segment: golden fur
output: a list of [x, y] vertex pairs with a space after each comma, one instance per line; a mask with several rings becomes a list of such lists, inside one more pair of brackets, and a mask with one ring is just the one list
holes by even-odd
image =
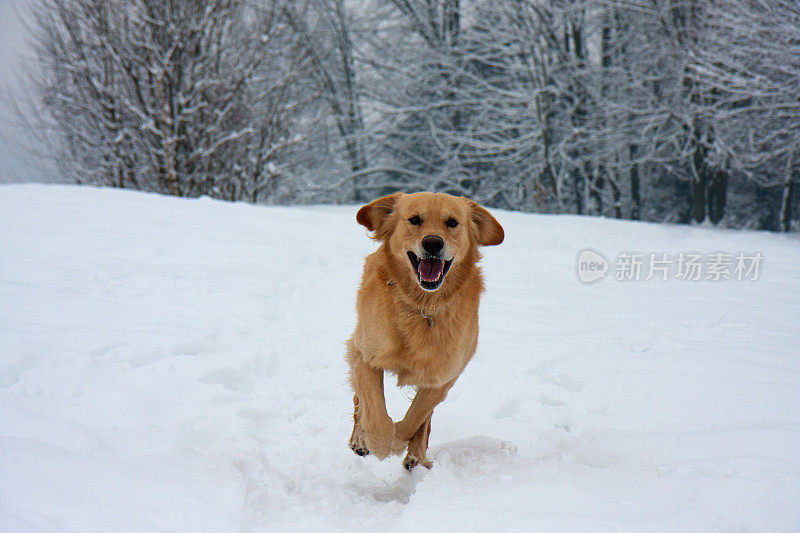
[[[418, 464], [432, 466], [426, 458], [431, 415], [436, 405], [442, 401], [475, 352], [478, 332], [478, 306], [483, 284], [480, 268], [476, 264], [480, 258], [478, 246], [501, 244], [504, 237], [503, 229], [488, 211], [469, 199], [445, 194], [423, 193], [408, 194], [396, 193], [368, 203], [358, 211], [357, 221], [366, 227], [381, 244], [378, 250], [366, 258], [357, 304], [358, 318], [354, 333], [347, 343], [347, 355], [354, 392], [354, 427], [350, 442], [351, 448], [360, 455], [371, 453], [382, 459], [391, 453], [398, 453], [408, 447], [404, 465], [408, 470]], [[424, 254], [422, 239], [428, 236], [439, 236], [444, 243], [441, 254], [452, 258], [439, 287], [431, 292], [423, 289], [408, 253]], [[404, 418], [394, 424], [386, 410], [383, 388], [384, 370], [396, 374], [399, 385], [415, 386], [417, 392]], [[419, 217], [419, 224], [410, 223], [411, 217]]]

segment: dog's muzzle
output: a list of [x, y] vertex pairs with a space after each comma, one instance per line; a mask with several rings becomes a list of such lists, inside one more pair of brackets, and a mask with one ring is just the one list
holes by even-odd
[[414, 252], [409, 251], [407, 253], [413, 268], [417, 275], [418, 282], [423, 289], [427, 291], [433, 291], [439, 288], [452, 263], [452, 260], [445, 260], [439, 257], [433, 256], [418, 257]]

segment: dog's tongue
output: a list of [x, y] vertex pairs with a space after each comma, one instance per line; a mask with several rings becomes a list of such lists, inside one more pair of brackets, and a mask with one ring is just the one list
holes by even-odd
[[423, 281], [432, 282], [438, 280], [441, 275], [442, 275], [444, 266], [444, 261], [440, 259], [428, 258], [422, 258], [419, 263], [418, 270], [420, 276]]

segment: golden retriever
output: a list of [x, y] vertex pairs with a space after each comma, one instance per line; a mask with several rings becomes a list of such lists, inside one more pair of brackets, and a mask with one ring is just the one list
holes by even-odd
[[[433, 465], [426, 457], [433, 409], [442, 401], [474, 354], [477, 342], [479, 297], [484, 287], [479, 262], [478, 246], [499, 245], [504, 239], [504, 229], [487, 210], [467, 198], [428, 192], [405, 194], [399, 192], [378, 199], [360, 208], [356, 221], [374, 233], [371, 237], [381, 242], [380, 247], [366, 258], [357, 301], [357, 322], [354, 333], [347, 343], [347, 358], [354, 395], [354, 426], [350, 442], [351, 449], [359, 455], [373, 454], [380, 459], [408, 448], [403, 464], [409, 471], [419, 463], [429, 468]], [[403, 419], [395, 424], [386, 411], [383, 381], [384, 371], [396, 374], [399, 386], [414, 386], [416, 394]]]

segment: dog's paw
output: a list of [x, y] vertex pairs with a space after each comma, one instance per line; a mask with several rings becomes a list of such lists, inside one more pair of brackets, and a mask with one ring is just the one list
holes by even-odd
[[365, 428], [365, 435], [364, 439], [368, 451], [381, 460], [393, 453], [394, 435], [394, 426], [392, 420], [388, 416], [378, 423], [372, 424], [370, 428]]
[[350, 438], [350, 448], [357, 456], [364, 457], [365, 455], [369, 455], [369, 448], [367, 448], [367, 442], [364, 436], [364, 429], [358, 426], [353, 429], [353, 434]]
[[349, 444], [351, 450], [358, 455], [363, 457], [369, 454], [369, 450], [367, 446], [363, 430], [355, 432], [351, 438]]
[[368, 455], [369, 451], [365, 446], [351, 445], [351, 449], [358, 455], [362, 457]]
[[387, 439], [386, 438], [367, 435], [366, 439], [366, 443], [368, 451], [367, 453], [371, 453], [376, 456], [379, 460], [383, 460], [391, 454], [391, 446], [392, 440], [391, 438]]
[[422, 465], [428, 469], [432, 469], [432, 462], [426, 459], [421, 459], [411, 454], [407, 454], [403, 461], [403, 465], [406, 470], [410, 471], [418, 465]]

